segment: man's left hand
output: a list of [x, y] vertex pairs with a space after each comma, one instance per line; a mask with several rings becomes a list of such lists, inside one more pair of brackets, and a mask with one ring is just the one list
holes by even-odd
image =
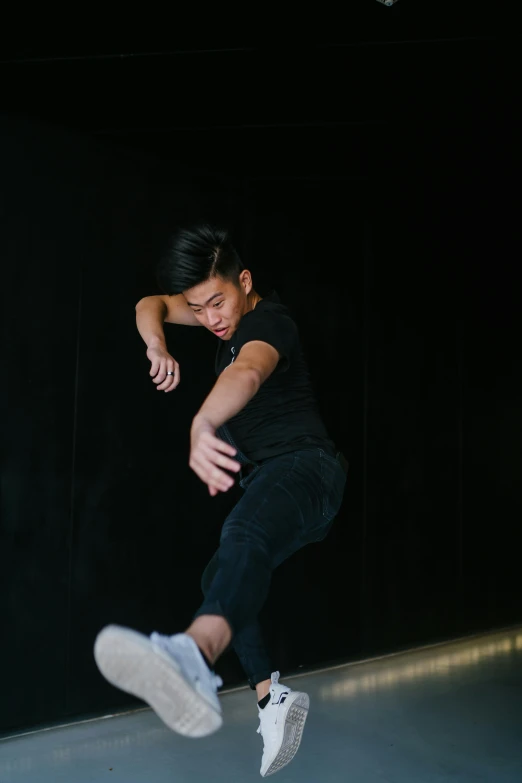
[[207, 421], [199, 419], [194, 419], [191, 430], [191, 443], [189, 465], [203, 482], [207, 484], [211, 496], [215, 496], [220, 491], [225, 492], [235, 484], [234, 479], [226, 473], [226, 469], [237, 473], [241, 467], [240, 463], [230, 458], [236, 455], [236, 449], [216, 436], [214, 427]]

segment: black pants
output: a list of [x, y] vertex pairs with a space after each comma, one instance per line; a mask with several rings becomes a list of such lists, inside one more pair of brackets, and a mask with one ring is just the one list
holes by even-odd
[[225, 617], [231, 626], [233, 635], [231, 644], [237, 654], [251, 686], [270, 678], [274, 670], [265, 647], [257, 617], [267, 597], [273, 570], [295, 552], [307, 544], [320, 541], [325, 538], [341, 505], [346, 479], [347, 464], [342, 455], [334, 456], [316, 446], [271, 458], [254, 467], [239, 483], [245, 492], [226, 519], [222, 529], [219, 547], [202, 575], [203, 604], [195, 615], [216, 614]]

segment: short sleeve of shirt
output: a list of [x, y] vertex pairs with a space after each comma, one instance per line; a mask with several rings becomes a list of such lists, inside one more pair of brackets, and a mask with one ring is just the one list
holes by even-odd
[[277, 350], [281, 357], [277, 370], [282, 371], [287, 370], [295, 355], [298, 345], [298, 333], [296, 324], [289, 316], [281, 313], [263, 312], [254, 312], [242, 321], [238, 333], [237, 349], [238, 353], [245, 344], [252, 341], [262, 341], [271, 345]]

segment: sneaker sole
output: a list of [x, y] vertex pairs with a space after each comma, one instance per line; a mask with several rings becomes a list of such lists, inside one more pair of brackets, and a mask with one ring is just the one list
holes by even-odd
[[218, 730], [223, 723], [222, 716], [193, 687], [184, 677], [177, 662], [160, 649], [154, 647], [147, 637], [134, 631], [116, 626], [108, 626], [99, 633], [94, 646], [94, 656], [99, 670], [109, 682], [120, 689], [145, 701], [169, 728], [183, 736], [197, 738], [207, 736]]
[[280, 749], [273, 761], [270, 764], [266, 772], [261, 776], [266, 777], [277, 772], [292, 761], [298, 750], [300, 745], [309, 709], [309, 696], [305, 693], [296, 693], [294, 698], [287, 707], [285, 718], [283, 741]]

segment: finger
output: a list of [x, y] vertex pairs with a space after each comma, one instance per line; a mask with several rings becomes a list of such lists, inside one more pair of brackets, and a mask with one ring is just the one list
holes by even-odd
[[221, 456], [219, 459], [218, 464], [225, 469], [230, 470], [236, 473], [240, 471], [241, 467], [241, 463], [237, 461], [224, 456]]
[[158, 384], [164, 381], [166, 376], [166, 359], [160, 359], [158, 371], [156, 377], [153, 378], [153, 383]]
[[210, 484], [222, 491], [226, 491], [232, 487], [235, 482], [233, 478], [216, 466], [213, 466], [208, 475], [207, 484]]
[[151, 361], [150, 377], [154, 377], [156, 375], [159, 369], [160, 365], [160, 361], [159, 357], [154, 357]]
[[232, 446], [216, 436], [215, 436], [210, 433], [205, 433], [202, 437], [202, 442], [209, 446], [214, 450], [234, 457], [237, 453], [237, 449]]
[[[170, 391], [178, 385], [180, 380], [179, 365], [174, 364], [173, 360], [167, 360], [167, 369], [164, 382], [158, 386], [158, 390], [163, 391]], [[174, 375], [168, 375], [168, 372], [172, 372]]]
[[205, 455], [210, 462], [214, 465], [237, 473], [241, 468], [241, 463], [215, 450], [206, 450]]
[[192, 457], [189, 463], [191, 467], [194, 471], [204, 483], [217, 489], [224, 492], [231, 488], [234, 483], [234, 479], [214, 465], [206, 458], [200, 456], [198, 457]]
[[158, 385], [158, 390], [160, 391], [164, 391], [170, 389], [172, 385], [174, 380], [174, 376], [170, 376], [165, 373], [165, 377], [162, 383]]
[[[202, 447], [205, 457], [214, 465], [236, 472], [240, 471], [241, 465], [239, 461], [232, 459], [226, 455], [230, 453], [228, 450], [227, 454], [223, 453], [224, 449], [221, 449], [217, 444], [213, 449], [211, 443], [202, 441]], [[223, 441], [216, 439], [219, 444], [223, 444]], [[233, 454], [237, 453], [235, 449], [232, 448]], [[229, 444], [224, 444], [226, 448]]]
[[167, 391], [171, 391], [177, 387], [179, 385], [180, 381], [180, 371], [179, 366], [180, 365], [176, 364], [173, 371], [174, 371], [174, 375], [172, 376], [167, 376], [171, 378], [172, 382], [171, 387], [164, 390]]

